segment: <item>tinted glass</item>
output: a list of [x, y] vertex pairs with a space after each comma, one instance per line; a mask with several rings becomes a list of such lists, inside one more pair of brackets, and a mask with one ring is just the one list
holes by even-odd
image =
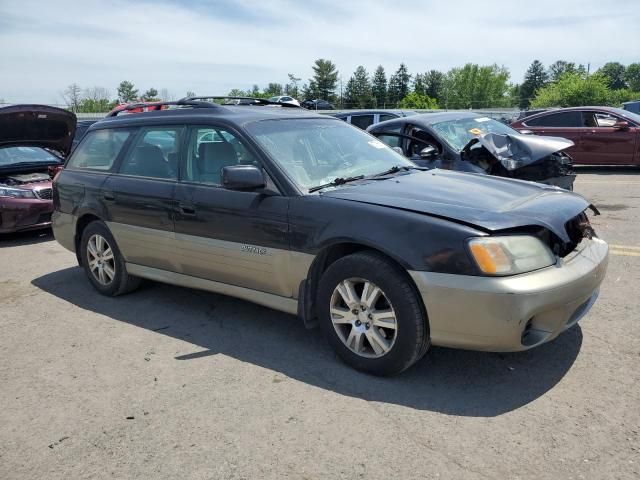
[[15, 164], [26, 163], [59, 163], [60, 159], [49, 153], [43, 149], [35, 147], [10, 147], [6, 148], [0, 148], [0, 168]]
[[206, 184], [221, 185], [221, 172], [223, 167], [244, 164], [259, 165], [256, 159], [241, 141], [232, 133], [222, 128], [208, 127], [195, 127], [190, 129], [185, 170], [182, 178], [188, 181]]
[[347, 177], [361, 175], [371, 175], [385, 171], [394, 166], [399, 165], [414, 166], [411, 162], [389, 148], [383, 143], [364, 132], [335, 119], [289, 119], [276, 121], [270, 120], [255, 122], [247, 125], [247, 129], [262, 147], [298, 185], [305, 189], [332, 181], [338, 177]]
[[356, 126], [364, 130], [369, 126], [374, 123], [374, 115], [351, 115], [351, 124]]
[[551, 114], [528, 120], [524, 123], [529, 126], [558, 127], [582, 127], [582, 120], [580, 112], [576, 111], [570, 112], [563, 112]]
[[165, 179], [177, 179], [177, 172], [178, 154], [180, 139], [181, 127], [158, 127], [142, 129], [138, 134], [133, 144], [129, 150], [120, 167], [120, 173], [135, 176]]
[[380, 122], [393, 119], [398, 118], [397, 116], [389, 114], [380, 114]]
[[128, 138], [131, 134], [131, 130], [125, 129], [102, 129], [89, 132], [71, 156], [66, 168], [79, 169], [86, 169], [102, 171], [106, 171], [110, 170]]

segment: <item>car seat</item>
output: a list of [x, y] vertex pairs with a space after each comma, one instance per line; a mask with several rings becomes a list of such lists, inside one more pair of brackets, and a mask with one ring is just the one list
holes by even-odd
[[170, 172], [168, 166], [161, 149], [157, 146], [153, 145], [141, 145], [136, 148], [130, 160], [126, 165], [123, 173], [133, 174], [141, 176], [159, 178], [170, 178]]
[[206, 183], [221, 184], [221, 171], [224, 166], [238, 165], [238, 157], [233, 145], [227, 142], [206, 142], [200, 144], [198, 150], [197, 169], [198, 171], [197, 180]]

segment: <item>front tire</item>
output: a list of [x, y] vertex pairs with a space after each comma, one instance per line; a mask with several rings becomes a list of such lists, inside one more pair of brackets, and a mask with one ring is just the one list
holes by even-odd
[[140, 279], [127, 273], [125, 262], [113, 236], [105, 224], [100, 221], [93, 221], [83, 230], [80, 245], [80, 256], [82, 265], [89, 280], [97, 291], [106, 296], [117, 296], [132, 291], [140, 285]]
[[346, 256], [332, 263], [324, 273], [320, 281], [317, 300], [321, 327], [325, 336], [336, 352], [346, 363], [357, 369], [371, 374], [384, 376], [398, 374], [417, 362], [426, 352], [429, 346], [428, 324], [423, 311], [421, 300], [406, 273], [397, 265], [378, 253], [365, 251]]

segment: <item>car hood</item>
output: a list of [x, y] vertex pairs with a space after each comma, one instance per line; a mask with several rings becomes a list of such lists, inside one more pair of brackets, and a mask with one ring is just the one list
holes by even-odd
[[76, 127], [76, 116], [71, 112], [58, 108], [40, 105], [14, 105], [7, 107], [0, 108], [0, 147], [19, 146], [35, 146], [53, 150], [66, 157], [70, 151]]
[[565, 223], [591, 206], [582, 196], [559, 188], [536, 183], [483, 175], [436, 169], [395, 176], [389, 179], [349, 185], [323, 192], [323, 196], [378, 205], [412, 211], [447, 219], [476, 227], [489, 232], [528, 226], [541, 226], [548, 229], [564, 242], [569, 244], [570, 240], [565, 228]]
[[461, 153], [463, 158], [467, 155], [473, 146], [479, 143], [492, 155], [508, 170], [514, 170], [534, 163], [554, 153], [562, 151], [574, 145], [572, 141], [564, 138], [556, 137], [527, 135], [521, 134], [504, 134], [488, 133], [473, 139], [464, 147]]

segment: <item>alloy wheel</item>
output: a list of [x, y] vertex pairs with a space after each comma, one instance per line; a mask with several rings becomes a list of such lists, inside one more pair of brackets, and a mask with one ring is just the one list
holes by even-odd
[[89, 239], [87, 246], [87, 257], [89, 269], [94, 277], [100, 284], [105, 286], [110, 284], [115, 277], [116, 270], [114, 257], [112, 248], [104, 237], [99, 234], [94, 234]]
[[335, 287], [330, 302], [330, 313], [333, 326], [341, 341], [353, 352], [363, 357], [372, 358], [382, 357], [391, 350], [397, 337], [398, 326], [394, 309], [384, 292], [375, 284], [365, 279], [357, 278], [350, 278], [342, 281]]

